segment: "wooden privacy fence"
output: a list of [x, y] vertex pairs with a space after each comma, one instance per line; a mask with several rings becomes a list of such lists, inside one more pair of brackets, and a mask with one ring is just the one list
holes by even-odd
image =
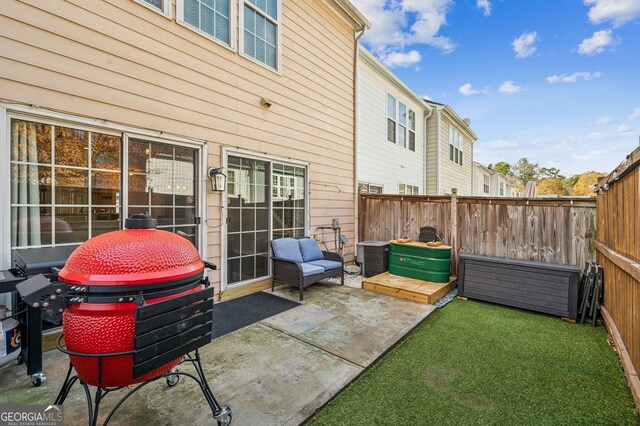
[[577, 198], [571, 199], [542, 199], [430, 196], [368, 195], [360, 195], [359, 210], [359, 241], [372, 240], [388, 240], [406, 237], [417, 238], [421, 226], [434, 226], [442, 240], [453, 247], [452, 271], [455, 275], [459, 252], [575, 265], [583, 269], [585, 262], [596, 259], [592, 243], [596, 230], [596, 202], [592, 199]]
[[613, 172], [598, 184], [603, 192], [597, 196], [598, 231], [594, 245], [598, 253], [598, 261], [604, 268], [605, 278], [603, 315], [620, 354], [637, 407], [640, 413], [640, 381], [637, 376], [640, 369], [640, 148], [638, 148]]

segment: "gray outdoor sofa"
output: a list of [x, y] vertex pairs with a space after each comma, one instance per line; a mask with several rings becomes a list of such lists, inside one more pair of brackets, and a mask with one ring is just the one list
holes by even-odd
[[303, 300], [304, 288], [323, 279], [331, 277], [340, 277], [342, 286], [344, 282], [344, 268], [342, 256], [336, 253], [326, 251], [322, 251], [315, 240], [308, 238], [297, 239], [293, 238], [279, 238], [271, 241], [273, 269], [272, 291], [274, 291], [276, 281], [282, 283], [299, 287], [299, 301]]

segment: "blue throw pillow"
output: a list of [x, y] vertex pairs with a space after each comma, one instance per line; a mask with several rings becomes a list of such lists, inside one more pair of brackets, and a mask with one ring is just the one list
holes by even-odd
[[272, 248], [274, 256], [282, 259], [291, 260], [302, 263], [303, 260], [298, 243], [298, 240], [291, 238], [281, 238], [272, 241]]
[[298, 240], [302, 257], [304, 262], [307, 262], [317, 260], [324, 259], [324, 256], [319, 246], [315, 240], [308, 238]]

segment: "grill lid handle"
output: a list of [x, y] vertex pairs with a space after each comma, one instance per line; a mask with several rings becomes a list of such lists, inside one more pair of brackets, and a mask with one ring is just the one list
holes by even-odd
[[133, 214], [125, 220], [125, 229], [157, 229], [157, 220], [153, 218], [147, 213], [143, 213], [141, 214]]

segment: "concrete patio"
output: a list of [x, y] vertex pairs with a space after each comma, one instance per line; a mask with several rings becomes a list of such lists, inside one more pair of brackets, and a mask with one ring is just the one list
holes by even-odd
[[[223, 404], [231, 406], [235, 425], [297, 425], [305, 420], [434, 311], [435, 307], [349, 287], [321, 283], [306, 289], [304, 304], [215, 340], [201, 350], [204, 368], [216, 398]], [[151, 424], [157, 425], [182, 424], [202, 425], [213, 423], [210, 410], [196, 385], [183, 378], [177, 386], [169, 389], [163, 380], [152, 383], [127, 401], [110, 423], [116, 425]], [[42, 387], [34, 389], [21, 366], [0, 373], [0, 404], [48, 404], [54, 401], [64, 378], [68, 364], [66, 356], [56, 351], [44, 354], [44, 369], [48, 379]], [[81, 387], [74, 387], [65, 404], [65, 424], [86, 424], [86, 405]], [[118, 393], [107, 396], [101, 408], [100, 422], [119, 397]], [[277, 295], [297, 301], [297, 289], [282, 287], [275, 290]], [[185, 366], [184, 371], [192, 370]]]

